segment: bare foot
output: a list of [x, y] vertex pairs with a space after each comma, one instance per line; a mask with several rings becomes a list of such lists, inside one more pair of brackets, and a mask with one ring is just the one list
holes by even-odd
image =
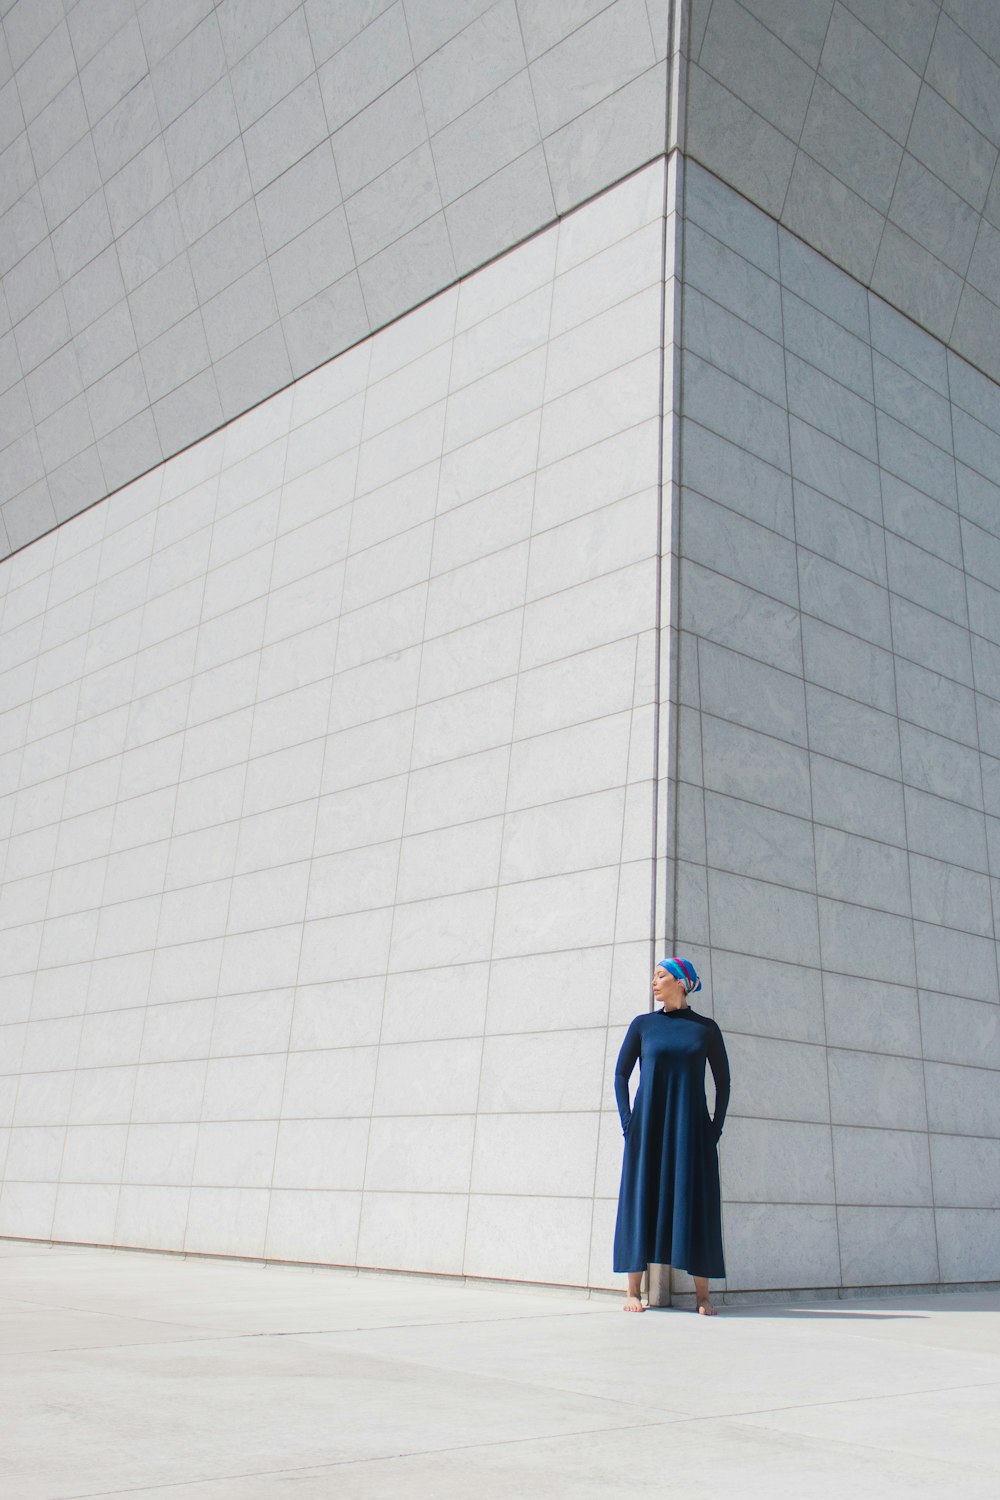
[[697, 1301], [697, 1312], [701, 1315], [713, 1316], [717, 1314], [717, 1310], [711, 1303], [707, 1297]]
[[623, 1310], [630, 1313], [643, 1313], [645, 1309], [640, 1298], [636, 1296], [628, 1295], [623, 1305]]

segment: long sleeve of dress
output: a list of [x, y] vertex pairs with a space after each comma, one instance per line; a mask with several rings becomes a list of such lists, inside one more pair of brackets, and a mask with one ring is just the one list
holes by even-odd
[[730, 1070], [726, 1048], [721, 1031], [716, 1024], [710, 1030], [707, 1052], [707, 1056], [715, 1084], [716, 1093], [715, 1112], [713, 1118], [714, 1133], [716, 1141], [720, 1138], [730, 1098]]
[[641, 1033], [637, 1017], [630, 1025], [620, 1050], [616, 1065], [614, 1079], [616, 1100], [622, 1126], [623, 1134], [627, 1134], [631, 1116], [629, 1093], [629, 1080], [640, 1053]]

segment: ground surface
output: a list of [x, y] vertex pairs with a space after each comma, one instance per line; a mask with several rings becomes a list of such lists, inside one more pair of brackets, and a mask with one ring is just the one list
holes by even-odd
[[109, 1495], [158, 1500], [453, 1500], [609, 1500], [622, 1495], [746, 1500], [925, 1497], [996, 1498], [1000, 1456], [1000, 1296], [929, 1296], [724, 1310], [713, 1320], [675, 1309], [625, 1317], [616, 1301], [564, 1293], [219, 1262], [0, 1241], [0, 1489], [6, 1500], [54, 1500]]

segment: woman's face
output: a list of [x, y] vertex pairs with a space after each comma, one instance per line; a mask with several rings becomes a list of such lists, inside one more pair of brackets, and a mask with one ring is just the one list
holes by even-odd
[[655, 970], [652, 982], [652, 989], [655, 1000], [669, 1008], [680, 1006], [685, 1002], [686, 989], [682, 982], [662, 966], [658, 966]]

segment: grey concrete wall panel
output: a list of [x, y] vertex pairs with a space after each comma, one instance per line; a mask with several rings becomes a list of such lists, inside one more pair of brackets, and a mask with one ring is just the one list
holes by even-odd
[[[722, 1153], [729, 1229], [739, 1204], [765, 1202], [760, 1174], [746, 1162], [749, 1145], [789, 1118], [827, 1132], [825, 1149], [803, 1135], [789, 1200], [830, 1210], [828, 1251], [840, 1285], [886, 1279], [902, 1284], [1000, 1273], [995, 1226], [993, 1251], [957, 1254], [957, 1226], [942, 1213], [988, 1215], [992, 1196], [975, 1177], [996, 1143], [998, 980], [995, 809], [1000, 788], [1000, 612], [997, 608], [1000, 387], [701, 167], [687, 161], [679, 253], [681, 366], [677, 577], [681, 721], [676, 759], [674, 905], [668, 930], [712, 975], [713, 1007], [749, 1077], [734, 1105], [734, 1147]], [[880, 51], [846, 56], [845, 77], [872, 65], [892, 67]], [[940, 252], [964, 219], [942, 205]], [[772, 1061], [748, 1050], [748, 1038], [765, 1035], [776, 1050]], [[899, 1256], [886, 1254], [884, 1235], [903, 1238]], [[748, 1274], [741, 1225], [736, 1274]], [[954, 1165], [956, 1183], [944, 1187], [945, 1162]], [[930, 210], [943, 183], [921, 200]]]
[[16, 394], [0, 414], [5, 549], [19, 546], [377, 329], [665, 150], [668, 5], [662, 0], [608, 0], [541, 7], [509, 0], [401, 0], [331, 5], [315, 0], [264, 0], [260, 3], [77, 0], [72, 6], [14, 4], [1, 20], [6, 44], [0, 83], [0, 276], [21, 368], [11, 373]]
[[715, 0], [691, 6], [685, 41], [687, 68], [681, 139], [686, 152], [844, 269], [995, 379], [1000, 378], [1000, 289], [996, 274], [1000, 195], [996, 170], [1000, 141], [1000, 40], [992, 6], [936, 0], [815, 0], [796, 6], [785, 0]]

